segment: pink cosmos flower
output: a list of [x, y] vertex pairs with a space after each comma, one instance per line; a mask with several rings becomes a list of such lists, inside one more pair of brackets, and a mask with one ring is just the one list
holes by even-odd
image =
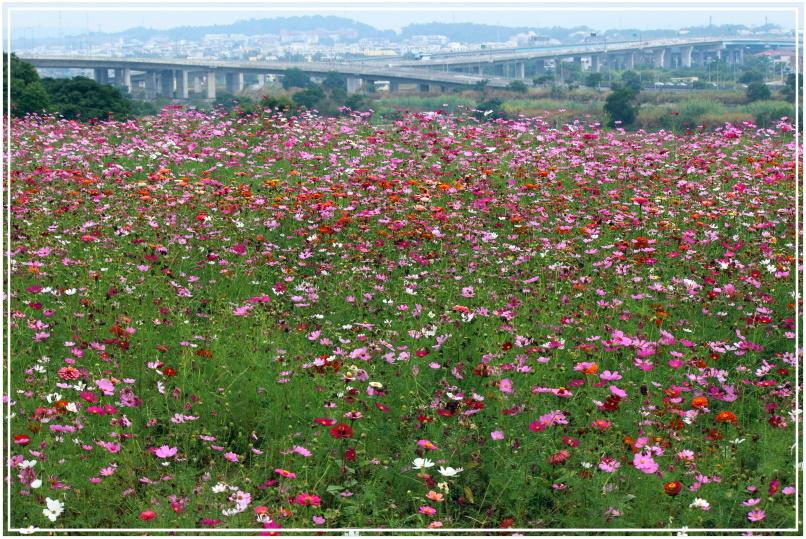
[[437, 450], [439, 449], [436, 445], [431, 442], [427, 440], [420, 440], [416, 443], [420, 446], [426, 449]]
[[150, 521], [156, 518], [156, 513], [152, 511], [148, 510], [149, 511], [143, 511], [139, 516], [140, 519], [144, 521]]
[[612, 386], [609, 386], [609, 391], [610, 389], [611, 393], [621, 398], [625, 398], [627, 397], [627, 393], [623, 390], [614, 385], [610, 385]]
[[224, 458], [232, 462], [238, 462], [238, 455], [232, 452], [226, 452], [228, 453], [224, 453]]
[[653, 473], [657, 471], [659, 466], [652, 457], [643, 453], [636, 453], [633, 461], [635, 468], [646, 473]]
[[173, 456], [177, 454], [178, 448], [174, 447], [170, 447], [166, 445], [167, 446], [162, 446], [155, 451], [156, 456], [163, 458], [168, 458]]
[[302, 505], [312, 505], [317, 506], [321, 504], [321, 499], [317, 496], [309, 494], [303, 493], [294, 498], [291, 503], [296, 503]]
[[611, 423], [605, 420], [601, 419], [597, 419], [591, 423], [591, 427], [603, 432], [611, 426]]
[[437, 513], [436, 509], [429, 506], [421, 506], [419, 509], [419, 513], [427, 515], [432, 515]]
[[759, 521], [765, 518], [765, 511], [764, 511], [760, 509], [755, 509], [750, 511], [747, 515], [748, 520], [753, 521]]
[[275, 469], [274, 471], [287, 478], [296, 478], [296, 476], [294, 473], [287, 470], [281, 469]]
[[499, 383], [499, 389], [503, 392], [508, 393], [512, 393], [513, 391], [513, 384], [511, 380], [509, 379], [502, 379]]
[[494, 431], [490, 433], [492, 439], [495, 440], [500, 440], [505, 438], [503, 431], [498, 430], [500, 431]]

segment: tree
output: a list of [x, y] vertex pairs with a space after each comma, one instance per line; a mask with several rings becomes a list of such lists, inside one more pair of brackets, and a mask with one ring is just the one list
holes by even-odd
[[78, 76], [71, 79], [62, 79], [46, 78], [42, 79], [42, 84], [50, 99], [52, 111], [61, 113], [65, 118], [87, 120], [95, 118], [104, 120], [111, 116], [118, 118], [126, 118], [131, 112], [131, 102], [124, 97], [120, 90], [110, 85], [103, 85], [86, 77]]
[[642, 79], [641, 81], [641, 75], [631, 70], [627, 70], [621, 74], [620, 78], [623, 83], [623, 87], [634, 90], [637, 94], [643, 89]]
[[637, 92], [628, 88], [620, 88], [607, 96], [603, 109], [609, 118], [608, 125], [612, 127], [616, 125], [615, 122], [618, 121], [623, 125], [628, 125], [634, 122], [639, 106], [637, 98]]
[[296, 105], [292, 99], [286, 96], [263, 96], [261, 103], [261, 107], [264, 109], [275, 110], [283, 113], [290, 109], [294, 108]]
[[322, 88], [329, 91], [333, 91], [335, 89], [347, 90], [347, 86], [346, 82], [340, 73], [335, 71], [327, 72], [327, 75], [321, 84]]
[[707, 88], [706, 82], [698, 79], [698, 80], [693, 81], [692, 85], [692, 89], [698, 90], [702, 90]]
[[486, 94], [489, 81], [488, 79], [482, 79], [473, 84], [473, 89], [474, 91], [483, 92], [481, 93]]
[[[14, 53], [8, 54], [4, 52], [3, 73], [3, 80], [8, 81], [10, 85], [3, 84], [3, 96], [5, 104], [10, 102], [12, 116], [20, 118], [30, 113], [40, 113], [48, 108], [51, 102], [44, 88], [37, 72], [33, 65], [22, 61]], [[8, 92], [8, 86], [10, 86], [10, 100]]]
[[473, 112], [473, 116], [480, 119], [506, 119], [506, 114], [503, 110], [503, 100], [499, 98], [491, 98], [479, 103], [476, 108], [477, 112]]
[[600, 84], [603, 79], [603, 74], [596, 72], [592, 72], [587, 75], [585, 79], [585, 85], [591, 88], [595, 88]]
[[287, 90], [293, 87], [300, 88], [308, 88], [313, 84], [309, 76], [305, 72], [298, 68], [290, 68], [285, 70], [284, 76], [281, 79], [282, 87]]
[[748, 84], [764, 80], [764, 74], [755, 70], [745, 70], [737, 80], [737, 82], [744, 84]]
[[551, 84], [553, 83], [555, 79], [553, 75], [541, 75], [533, 79], [533, 84], [540, 86]]
[[771, 92], [768, 86], [764, 82], [758, 81], [750, 84], [746, 90], [746, 97], [748, 102], [752, 102], [762, 100], [768, 100], [771, 96]]
[[504, 89], [514, 92], [525, 94], [528, 92], [528, 87], [523, 81], [519, 80], [514, 80], [508, 84]]
[[796, 96], [796, 86], [798, 87], [800, 95], [803, 96], [803, 78], [802, 74], [790, 73], [787, 77], [784, 88], [782, 88], [781, 92], [786, 98], [786, 102], [794, 103]]
[[298, 106], [307, 108], [308, 109], [314, 109], [318, 103], [327, 96], [320, 86], [312, 86], [292, 95], [292, 99]]

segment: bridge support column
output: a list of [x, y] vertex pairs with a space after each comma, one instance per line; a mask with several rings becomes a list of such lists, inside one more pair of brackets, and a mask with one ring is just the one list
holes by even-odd
[[355, 77], [346, 77], [347, 89], [348, 93], [354, 93], [359, 91], [362, 84], [362, 79]]
[[430, 91], [430, 85], [428, 84], [419, 84], [419, 91], [422, 92], [426, 93]]
[[188, 72], [185, 70], [177, 70], [175, 73], [176, 87], [175, 98], [180, 99], [188, 99]]
[[740, 64], [743, 64], [744, 60], [744, 50], [743, 48], [739, 48], [734, 51], [734, 62], [736, 62]]
[[691, 46], [687, 47], [681, 47], [681, 53], [682, 67], [691, 67], [692, 63], [692, 53], [694, 48]]
[[207, 99], [216, 99], [216, 75], [215, 71], [211, 70], [207, 72]]
[[227, 92], [234, 93], [241, 91], [243, 87], [243, 73], [226, 73], [226, 88]]
[[654, 67], [659, 68], [664, 67], [664, 58], [666, 50], [664, 49], [658, 49], [654, 51]]
[[594, 73], [598, 73], [599, 72], [601, 68], [600, 61], [600, 57], [596, 55], [592, 55], [590, 59], [590, 72]]
[[145, 100], [154, 100], [157, 96], [157, 71], [147, 71], [145, 75]]
[[545, 74], [546, 69], [545, 68], [546, 62], [543, 60], [537, 60], [536, 63], [536, 75], [541, 75]]
[[162, 70], [160, 77], [160, 95], [166, 97], [173, 97], [174, 93], [174, 75], [173, 70]]
[[193, 92], [197, 94], [201, 93], [202, 91], [202, 87], [203, 77], [197, 74], [192, 77], [193, 83]]
[[629, 53], [625, 54], [625, 68], [628, 70], [632, 70], [634, 67], [635, 61], [635, 57], [634, 53]]
[[125, 68], [121, 69], [115, 69], [115, 85], [121, 87], [126, 87], [127, 91], [131, 91], [131, 72], [129, 68]]
[[515, 78], [522, 79], [526, 78], [525, 77], [525, 63], [523, 62], [517, 62], [513, 65], [515, 65]]
[[256, 88], [259, 89], [263, 88], [265, 86], [266, 76], [263, 74], [258, 74], [257, 77], [257, 81]]
[[581, 72], [582, 61], [582, 57], [573, 57], [573, 62], [580, 70]]
[[109, 76], [108, 69], [104, 68], [94, 68], [94, 78], [97, 83], [102, 84], [109, 84]]
[[494, 70], [494, 74], [497, 76], [504, 76], [504, 70], [505, 66], [502, 64], [494, 64], [493, 68]]
[[399, 82], [397, 81], [390, 81], [389, 86], [389, 92], [392, 93], [398, 93], [399, 91]]

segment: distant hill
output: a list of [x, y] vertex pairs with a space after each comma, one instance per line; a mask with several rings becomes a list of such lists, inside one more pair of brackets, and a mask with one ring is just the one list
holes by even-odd
[[363, 38], [388, 39], [394, 39], [397, 34], [392, 30], [383, 31], [366, 24], [342, 17], [332, 16], [312, 15], [314, 16], [298, 16], [267, 19], [252, 19], [240, 21], [231, 24], [203, 26], [183, 26], [166, 30], [157, 30], [140, 27], [112, 34], [105, 34], [114, 37], [120, 37], [133, 39], [146, 40], [157, 35], [168, 36], [172, 39], [181, 40], [198, 41], [206, 34], [243, 34], [249, 36], [268, 34], [278, 35], [282, 32], [302, 32], [321, 31], [325, 33], [333, 33], [342, 30], [355, 32], [356, 38], [343, 37], [340, 41], [349, 42]]
[[569, 34], [579, 31], [591, 31], [588, 27], [578, 27], [570, 29], [557, 27], [549, 28], [539, 28], [535, 26], [512, 27], [472, 23], [442, 23], [435, 22], [429, 23], [411, 24], [401, 29], [400, 38], [408, 39], [414, 36], [429, 35], [440, 35], [448, 37], [450, 41], [462, 43], [497, 42], [504, 42], [517, 35], [532, 32], [560, 40], [565, 40]]

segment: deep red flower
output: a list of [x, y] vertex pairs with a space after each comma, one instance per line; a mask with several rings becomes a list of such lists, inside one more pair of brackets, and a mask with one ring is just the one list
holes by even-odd
[[332, 437], [337, 438], [353, 438], [354, 432], [352, 428], [348, 425], [341, 423], [339, 423], [331, 429], [331, 433]]
[[31, 441], [29, 436], [22, 434], [14, 436], [14, 443], [19, 444], [23, 446], [28, 445]]
[[170, 367], [166, 367], [162, 372], [165, 376], [170, 377], [174, 377], [177, 375], [176, 371], [172, 368]]
[[673, 482], [669, 482], [664, 485], [664, 490], [667, 495], [671, 496], [675, 496], [681, 492], [683, 485], [679, 482], [675, 481]]
[[356, 456], [356, 452], [353, 448], [349, 448], [345, 453], [345, 460], [347, 461], [351, 461], [355, 460]]

